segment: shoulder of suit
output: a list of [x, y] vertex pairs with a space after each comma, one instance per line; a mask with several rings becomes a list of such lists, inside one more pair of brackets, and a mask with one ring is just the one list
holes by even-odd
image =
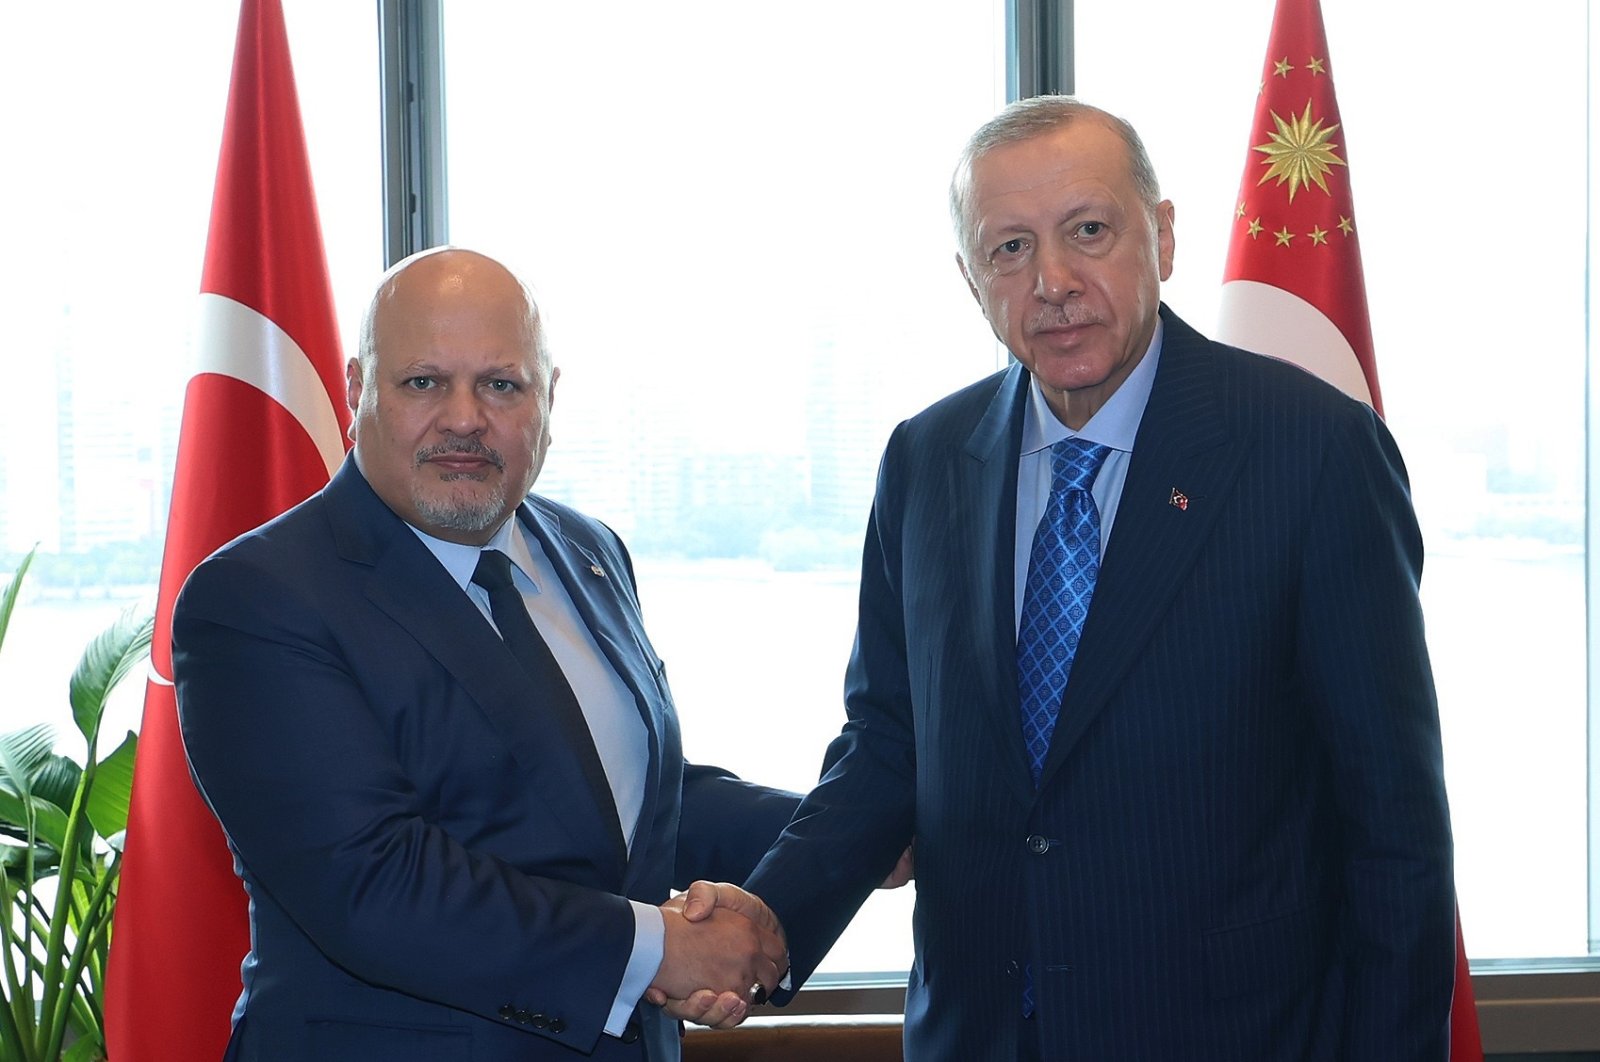
[[591, 547], [612, 550], [621, 546], [621, 539], [609, 526], [602, 521], [568, 505], [539, 494], [529, 494], [525, 500], [526, 504], [547, 523], [564, 535]]
[[1272, 403], [1297, 416], [1320, 415], [1331, 416], [1370, 415], [1370, 409], [1315, 374], [1288, 360], [1235, 347], [1205, 337], [1169, 313], [1165, 316], [1166, 331], [1157, 386], [1161, 386], [1162, 377], [1196, 372], [1219, 391], [1226, 404], [1259, 413], [1268, 408], [1264, 403]]
[[914, 431], [954, 429], [968, 431], [989, 409], [999, 391], [1008, 385], [1019, 386], [1028, 377], [1018, 364], [1013, 364], [962, 388], [938, 400], [903, 422], [899, 427]]
[[309, 535], [327, 539], [324, 491], [319, 491], [279, 515], [239, 535], [214, 551], [207, 560], [221, 556], [254, 557], [280, 552], [298, 552]]

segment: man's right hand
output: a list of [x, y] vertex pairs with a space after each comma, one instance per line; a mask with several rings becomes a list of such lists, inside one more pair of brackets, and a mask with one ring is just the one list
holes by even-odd
[[666, 934], [664, 959], [645, 1000], [662, 1006], [675, 1017], [723, 1029], [743, 1022], [752, 1003], [764, 1000], [787, 972], [787, 950], [783, 932], [775, 916], [760, 899], [732, 884], [696, 881], [686, 893], [662, 905]]

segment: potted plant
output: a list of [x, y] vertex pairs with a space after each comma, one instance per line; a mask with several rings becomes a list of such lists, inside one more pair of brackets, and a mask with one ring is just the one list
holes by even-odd
[[[70, 680], [72, 719], [86, 744], [82, 765], [53, 751], [54, 731], [47, 723], [0, 735], [0, 991], [0, 1062], [84, 1062], [105, 1057], [103, 1014], [100, 1000], [131, 790], [136, 737], [131, 731], [109, 755], [100, 756], [100, 728], [109, 692], [148, 655], [154, 619], [129, 612], [90, 642]], [[0, 597], [0, 646], [4, 639], [23, 578], [34, 556], [30, 551]]]

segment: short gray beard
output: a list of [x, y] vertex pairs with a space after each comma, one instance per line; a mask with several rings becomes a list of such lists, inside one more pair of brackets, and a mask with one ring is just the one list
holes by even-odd
[[[434, 526], [454, 531], [476, 533], [490, 529], [503, 516], [506, 499], [506, 485], [503, 479], [489, 496], [478, 502], [452, 501], [437, 502], [425, 497], [420, 490], [413, 490], [412, 502], [417, 512]], [[470, 453], [488, 457], [500, 470], [504, 471], [504, 461], [499, 453], [476, 439], [452, 439], [448, 443], [425, 449], [417, 454], [416, 463], [419, 468], [429, 458], [452, 453]], [[447, 473], [440, 476], [443, 481], [476, 480], [472, 473]]]
[[503, 483], [488, 497], [476, 503], [457, 502], [436, 502], [421, 496], [419, 492], [414, 495], [412, 501], [417, 512], [434, 526], [460, 532], [478, 533], [490, 529], [503, 516], [506, 497]]

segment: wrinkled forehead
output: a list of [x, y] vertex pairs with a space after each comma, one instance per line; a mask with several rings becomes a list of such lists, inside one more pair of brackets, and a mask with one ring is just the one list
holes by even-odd
[[975, 237], [984, 215], [998, 201], [1038, 195], [1070, 186], [1085, 189], [1096, 186], [1117, 203], [1139, 198], [1127, 144], [1111, 126], [1092, 114], [1082, 114], [1065, 123], [991, 145], [976, 154], [956, 173], [953, 198], [960, 238], [967, 244]]

